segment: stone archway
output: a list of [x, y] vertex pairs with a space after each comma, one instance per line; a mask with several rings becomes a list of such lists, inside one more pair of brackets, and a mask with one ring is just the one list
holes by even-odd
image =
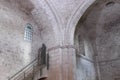
[[96, 0], [84, 0], [81, 6], [81, 4], [79, 5], [77, 5], [77, 6], [74, 10], [70, 18], [67, 23], [64, 35], [65, 40], [64, 41], [65, 45], [66, 44], [74, 45], [74, 35], [75, 29], [77, 25], [77, 24], [82, 16], [85, 12], [95, 1]]
[[75, 35], [75, 45], [77, 49], [76, 51], [77, 55], [77, 80], [99, 80], [113, 80], [117, 78], [118, 79], [120, 73], [119, 69], [120, 65], [119, 66], [120, 60], [119, 56], [120, 54], [120, 43], [120, 37], [120, 22], [120, 5], [118, 0], [103, 0], [95, 2], [96, 3], [92, 5], [92, 9], [91, 6], [82, 17], [79, 21], [76, 28]]

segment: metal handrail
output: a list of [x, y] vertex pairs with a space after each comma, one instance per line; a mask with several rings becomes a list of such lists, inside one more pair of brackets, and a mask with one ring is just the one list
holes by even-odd
[[[10, 80], [11, 80], [15, 78], [21, 76], [19, 75], [23, 73], [21, 72], [25, 73], [25, 70], [30, 69], [28, 68], [34, 67], [34, 63], [36, 62], [37, 63], [38, 58], [37, 60], [37, 58], [35, 59], [23, 68], [15, 74], [7, 79]], [[36, 64], [36, 65], [37, 65], [38, 64]]]

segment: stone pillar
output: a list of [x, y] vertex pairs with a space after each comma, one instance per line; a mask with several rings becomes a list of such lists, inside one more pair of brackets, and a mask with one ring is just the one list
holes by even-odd
[[76, 65], [75, 48], [73, 46], [69, 45], [64, 45], [66, 46], [59, 46], [52, 48], [48, 50], [50, 58], [50, 64], [48, 74], [48, 80], [76, 80], [75, 77], [76, 79], [75, 75]]

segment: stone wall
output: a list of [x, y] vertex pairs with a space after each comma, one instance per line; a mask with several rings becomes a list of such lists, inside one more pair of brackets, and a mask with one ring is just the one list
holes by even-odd
[[[120, 58], [120, 37], [119, 39], [120, 31], [120, 25], [119, 20], [120, 20], [119, 16], [120, 10], [120, 3], [119, 5], [116, 1], [116, 3], [110, 6], [108, 6], [104, 7], [104, 8], [101, 12], [101, 14], [98, 21], [97, 30], [96, 44], [98, 55], [100, 57], [98, 57], [100, 69], [101, 80], [105, 80], [107, 79], [111, 80], [115, 80], [115, 79], [120, 77], [120, 70], [119, 66], [120, 68], [119, 62], [120, 64], [119, 56]], [[112, 12], [110, 11], [113, 10]]]
[[[0, 39], [0, 54], [1, 58], [0, 65], [0, 80], [7, 80], [7, 77], [11, 76], [17, 72], [34, 59], [37, 55], [38, 48], [40, 48], [42, 42], [43, 42], [47, 45], [48, 51], [50, 55], [50, 68], [48, 72], [48, 79], [55, 80], [76, 80], [76, 78], [79, 80], [85, 79], [90, 80], [95, 80], [96, 78], [94, 59], [95, 55], [97, 55], [97, 59], [99, 63], [99, 71], [100, 69], [99, 79], [104, 80], [108, 80], [106, 79], [112, 80], [116, 78], [119, 78], [120, 74], [119, 67], [119, 55], [120, 57], [119, 50], [120, 46], [119, 45], [119, 15], [120, 11], [119, 8], [120, 8], [119, 4], [115, 4], [115, 6], [114, 7], [110, 6], [105, 7], [105, 5], [108, 0], [101, 1], [100, 4], [96, 3], [92, 6], [92, 10], [87, 10], [87, 14], [83, 15], [86, 9], [95, 1], [93, 0], [57, 0], [1, 0], [0, 3]], [[85, 27], [82, 34], [85, 36], [84, 45], [84, 50], [85, 56], [83, 56], [77, 57], [77, 66], [76, 68], [75, 52], [75, 48], [73, 45], [73, 38], [75, 27], [78, 22], [79, 19], [82, 15], [86, 17], [87, 18], [81, 18], [80, 23], [81, 22], [83, 27]], [[25, 25], [30, 22], [33, 26], [33, 40], [32, 42], [24, 41], [24, 33]], [[77, 77], [75, 77], [76, 71], [77, 73]], [[118, 1], [120, 0], [116, 0], [114, 1]], [[31, 13], [32, 10], [32, 15]], [[77, 72], [76, 70], [77, 67]]]
[[115, 59], [113, 60], [106, 61], [100, 62], [99, 61], [100, 68], [100, 72], [101, 80], [107, 80], [105, 79], [114, 80], [119, 80], [120, 78], [120, 67], [119, 69], [120, 65], [119, 62], [120, 64], [120, 59]]
[[75, 56], [75, 50], [73, 46], [69, 45], [64, 45], [66, 46], [58, 46], [50, 49], [49, 52], [50, 58], [49, 56], [50, 62], [48, 74], [48, 80], [76, 80], [76, 74], [75, 76], [76, 72], [75, 73], [76, 69], [76, 63], [75, 59], [76, 61]]
[[95, 52], [94, 57], [97, 56], [96, 60], [97, 62], [97, 68], [96, 66], [98, 73], [98, 79], [101, 80], [116, 80], [120, 79], [119, 66], [120, 68], [119, 61], [119, 55], [120, 42], [119, 44], [120, 37], [119, 39], [120, 31], [119, 16], [120, 10], [120, 6], [119, 1], [110, 2], [112, 3], [112, 4], [108, 6], [107, 3], [109, 3], [109, 1], [101, 1], [103, 0], [99, 1], [94, 4], [88, 9], [79, 22], [81, 22], [81, 26], [85, 25], [84, 26], [87, 31], [85, 32], [87, 33], [92, 45], [93, 45], [93, 51]]
[[[40, 48], [41, 44], [42, 43], [40, 38], [40, 34], [38, 30], [37, 26], [33, 19], [31, 14], [27, 14], [23, 11], [17, 6], [15, 6], [19, 4], [18, 3], [10, 2], [5, 0], [1, 0], [3, 1], [0, 1], [0, 80], [6, 80], [11, 76], [17, 72], [34, 59], [37, 55], [36, 55], [38, 52], [38, 48]], [[24, 35], [25, 25], [28, 23], [32, 24], [33, 28], [33, 40], [32, 42], [26, 41], [24, 39]]]

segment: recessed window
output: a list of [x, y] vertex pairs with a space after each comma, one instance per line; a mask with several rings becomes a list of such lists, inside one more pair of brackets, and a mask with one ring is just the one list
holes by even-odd
[[32, 25], [28, 23], [28, 25], [27, 23], [25, 27], [24, 40], [28, 41], [32, 41], [33, 34], [33, 30]]

